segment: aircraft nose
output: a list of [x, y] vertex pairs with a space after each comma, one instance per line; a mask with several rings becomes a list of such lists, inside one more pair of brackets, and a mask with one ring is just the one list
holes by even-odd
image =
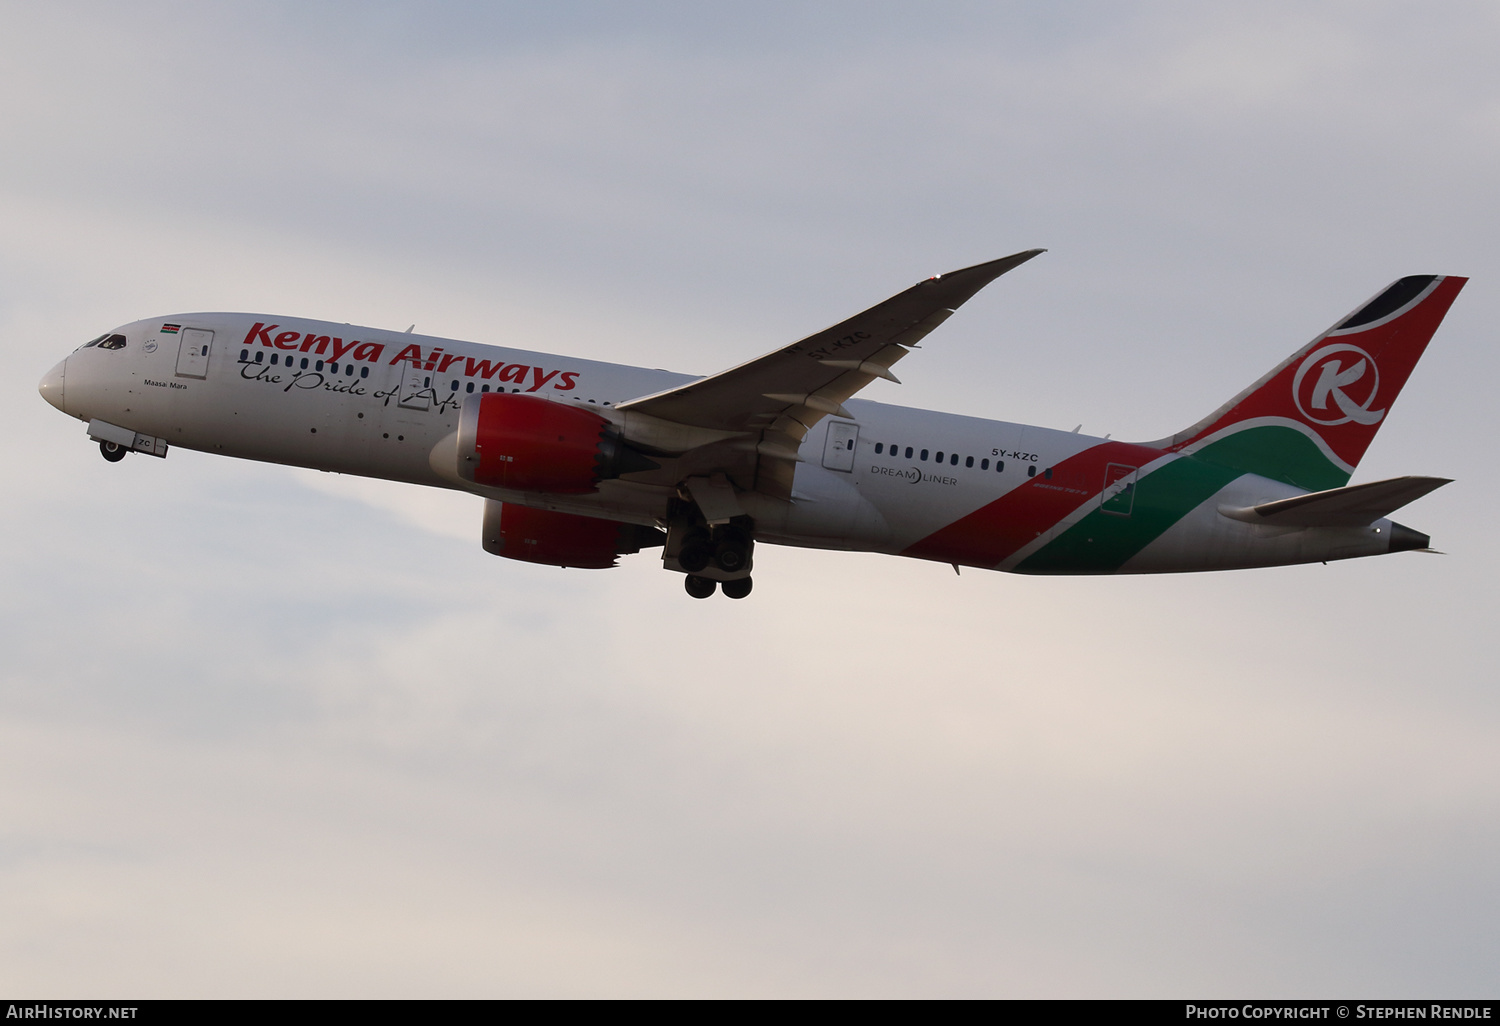
[[43, 398], [60, 411], [66, 412], [64, 404], [64, 394], [65, 374], [67, 359], [65, 358], [43, 376], [39, 384], [39, 391]]

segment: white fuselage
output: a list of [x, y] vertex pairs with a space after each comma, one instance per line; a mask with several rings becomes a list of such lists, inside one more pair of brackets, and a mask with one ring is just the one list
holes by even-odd
[[[61, 408], [80, 419], [105, 422], [183, 447], [230, 456], [474, 492], [508, 502], [645, 524], [661, 522], [673, 493], [666, 489], [605, 480], [594, 494], [567, 497], [513, 493], [470, 485], [455, 472], [454, 440], [463, 401], [487, 390], [526, 393], [610, 413], [616, 404], [693, 381], [692, 376], [542, 353], [319, 321], [246, 314], [202, 313], [139, 321], [115, 329], [128, 343], [121, 349], [80, 348], [61, 366]], [[802, 546], [898, 553], [1023, 486], [1051, 467], [1106, 440], [1068, 432], [851, 399], [848, 419], [824, 417], [802, 442], [791, 503], [752, 493], [741, 496], [760, 540]], [[1215, 499], [1157, 540], [1126, 569], [1171, 570], [1304, 561], [1338, 542], [1349, 556], [1378, 551], [1382, 540], [1364, 529], [1329, 540], [1305, 531], [1281, 553], [1266, 529], [1217, 517]], [[1022, 551], [1001, 561], [974, 563], [1008, 570], [1098, 505], [1097, 488], [1077, 489], [1078, 512], [1042, 529]], [[1234, 485], [1236, 505], [1298, 494], [1291, 486], [1248, 474]], [[1195, 549], [1182, 532], [1208, 530], [1213, 544]], [[911, 553], [958, 563], [967, 558]], [[1164, 563], [1159, 554], [1181, 549]]]

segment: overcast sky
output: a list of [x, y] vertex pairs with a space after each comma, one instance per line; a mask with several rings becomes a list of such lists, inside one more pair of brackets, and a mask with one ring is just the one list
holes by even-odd
[[[1493, 996], [1500, 981], [1500, 694], [1497, 688], [1495, 323], [1500, 320], [1500, 12], [1490, 3], [782, 4], [256, 4], [0, 5], [0, 324], [6, 493], [0, 519], [0, 992], [64, 996]], [[1051, 251], [986, 289], [868, 398], [1146, 440], [1191, 424], [1397, 276], [1439, 272], [1472, 276], [1354, 480], [1427, 473], [1458, 480], [1397, 515], [1446, 551], [1303, 567], [1161, 578], [1031, 579], [877, 556], [761, 548], [750, 600], [692, 602], [649, 551], [610, 571], [559, 570], [492, 558], [479, 548], [480, 499], [174, 451], [112, 465], [35, 392], [39, 376], [81, 342], [125, 321], [197, 309], [312, 316], [697, 373], [719, 370], [840, 320], [922, 278], [1037, 245]]]

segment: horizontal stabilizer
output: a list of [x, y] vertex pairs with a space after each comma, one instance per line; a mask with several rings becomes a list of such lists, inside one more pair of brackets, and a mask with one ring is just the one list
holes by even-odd
[[1417, 476], [1406, 476], [1386, 480], [1316, 492], [1248, 507], [1221, 507], [1220, 512], [1226, 516], [1246, 522], [1291, 527], [1365, 526], [1448, 483], [1451, 479]]

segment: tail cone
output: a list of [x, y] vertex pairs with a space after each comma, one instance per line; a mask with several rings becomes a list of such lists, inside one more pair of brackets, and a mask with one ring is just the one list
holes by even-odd
[[1430, 548], [1430, 536], [1396, 523], [1391, 522], [1391, 534], [1388, 552], [1397, 552]]

